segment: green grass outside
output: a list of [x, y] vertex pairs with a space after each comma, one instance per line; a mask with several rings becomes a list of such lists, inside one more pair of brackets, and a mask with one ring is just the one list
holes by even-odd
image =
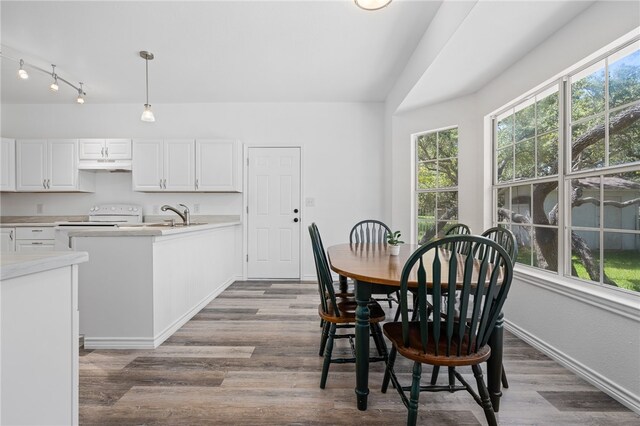
[[[615, 282], [621, 288], [636, 291], [640, 291], [640, 253], [634, 250], [618, 251], [610, 251], [604, 251], [604, 258], [605, 262], [604, 267], [605, 272], [609, 278]], [[590, 280], [588, 273], [580, 260], [577, 256], [573, 256], [572, 262], [580, 279]]]

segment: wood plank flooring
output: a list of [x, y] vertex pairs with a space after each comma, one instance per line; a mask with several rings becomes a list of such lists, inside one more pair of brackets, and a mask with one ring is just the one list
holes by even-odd
[[[380, 425], [405, 424], [407, 412], [394, 389], [382, 394], [379, 390], [383, 374], [382, 363], [371, 365], [369, 409], [362, 413], [355, 408], [355, 365], [331, 365], [326, 390], [318, 388], [322, 359], [318, 354], [320, 331], [317, 310], [318, 299], [316, 283], [236, 282], [207, 306], [156, 350], [80, 350], [80, 423], [87, 425]], [[503, 425], [640, 425], [640, 417], [509, 333], [505, 335], [505, 365], [511, 387], [504, 390], [498, 420]], [[468, 393], [424, 393], [420, 397], [419, 424], [442, 425], [472, 425], [487, 424], [483, 412]], [[410, 365], [398, 362], [401, 380], [410, 381]], [[335, 355], [348, 352], [348, 342], [341, 338], [336, 344]], [[470, 371], [462, 371], [469, 381], [475, 383]], [[425, 366], [423, 377], [430, 378], [430, 368]], [[440, 381], [446, 381], [446, 374], [440, 374]]]

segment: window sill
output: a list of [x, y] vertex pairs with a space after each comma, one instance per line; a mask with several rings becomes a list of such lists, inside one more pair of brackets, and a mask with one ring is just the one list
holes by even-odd
[[640, 293], [636, 294], [623, 292], [597, 285], [592, 285], [558, 275], [516, 265], [514, 272], [514, 279], [551, 291], [613, 313], [640, 322]]

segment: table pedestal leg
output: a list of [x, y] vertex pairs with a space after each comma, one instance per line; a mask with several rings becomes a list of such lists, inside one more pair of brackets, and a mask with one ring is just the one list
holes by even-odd
[[499, 411], [501, 392], [502, 361], [503, 355], [503, 314], [500, 313], [495, 327], [489, 339], [489, 345], [491, 348], [491, 355], [487, 362], [487, 385], [489, 392], [491, 401], [495, 413]]
[[369, 318], [370, 314], [368, 306], [371, 295], [371, 287], [368, 283], [356, 281], [355, 286], [355, 293], [357, 305], [356, 312], [355, 336], [356, 356], [356, 386], [357, 406], [359, 410], [367, 410], [367, 400], [369, 392], [368, 383], [369, 361]]
[[342, 275], [339, 275], [339, 291], [342, 293], [347, 293], [348, 291], [348, 286], [347, 277]]

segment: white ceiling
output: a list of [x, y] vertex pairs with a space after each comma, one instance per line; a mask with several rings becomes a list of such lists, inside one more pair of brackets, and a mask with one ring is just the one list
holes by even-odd
[[[138, 55], [139, 50], [149, 50], [157, 57], [149, 63], [150, 85], [150, 103], [164, 103], [300, 101], [304, 102], [383, 101], [405, 65], [440, 5], [440, 1], [415, 1], [397, 0], [383, 10], [369, 13], [356, 7], [351, 0], [318, 1], [232, 1], [54, 2], [4, 1], [0, 3], [2, 52], [48, 68], [54, 62], [60, 75], [85, 84], [88, 103], [144, 103], [144, 61]], [[65, 103], [75, 96], [72, 89], [63, 86], [57, 95], [46, 90], [51, 77], [31, 71], [29, 81], [21, 81], [16, 78], [17, 63], [2, 60], [2, 103]]]
[[[355, 6], [352, 0], [158, 1], [42, 1], [4, 1], [0, 3], [2, 52], [48, 68], [55, 62], [59, 74], [72, 80], [85, 82], [88, 103], [144, 103], [144, 61], [137, 55], [140, 50], [152, 51], [157, 57], [149, 63], [151, 103], [250, 102], [348, 102], [384, 101], [431, 23], [440, 28], [436, 14], [442, 2], [433, 0], [394, 0], [388, 8], [368, 13]], [[478, 90], [588, 7], [593, 1], [560, 0], [540, 1], [469, 1], [474, 4], [463, 20], [448, 25], [457, 27], [438, 53], [412, 85], [399, 110], [405, 110], [472, 93]], [[16, 78], [17, 63], [2, 59], [1, 103], [68, 103], [76, 96], [71, 89], [63, 86], [57, 95], [47, 91], [50, 77], [33, 71], [28, 82]]]

